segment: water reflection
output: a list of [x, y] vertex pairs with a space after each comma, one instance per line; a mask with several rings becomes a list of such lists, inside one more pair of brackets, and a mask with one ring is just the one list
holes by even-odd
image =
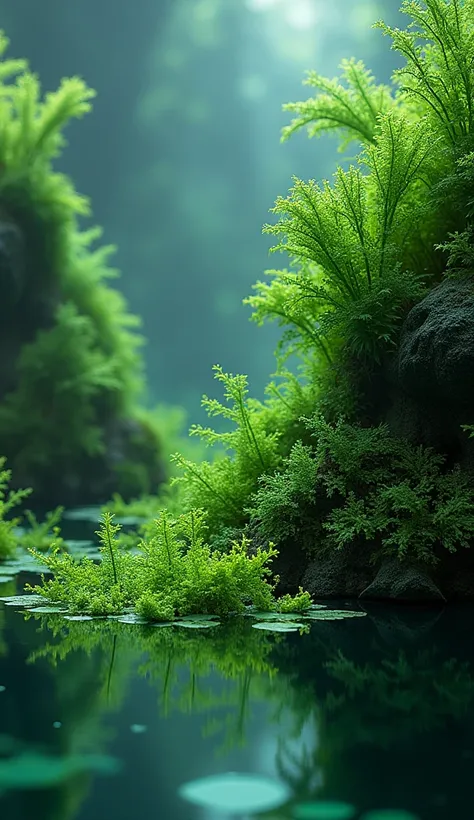
[[[1, 731], [49, 755], [96, 755], [123, 762], [123, 772], [113, 780], [82, 771], [43, 793], [42, 817], [99, 820], [105, 801], [114, 820], [147, 817], [158, 810], [162, 820], [257, 815], [277, 820], [345, 818], [391, 820], [452, 820], [471, 811], [468, 788], [474, 748], [474, 670], [472, 641], [473, 609], [465, 606], [434, 614], [420, 610], [372, 608], [365, 619], [314, 622], [307, 634], [268, 633], [254, 629], [246, 618], [238, 618], [209, 630], [187, 630], [120, 623], [115, 620], [67, 621], [56, 615], [3, 610], [6, 621], [3, 637], [8, 663], [0, 658], [0, 683], [7, 687], [0, 695]], [[14, 793], [21, 812], [8, 806], [9, 818], [36, 816], [23, 788]], [[0, 759], [11, 760], [15, 754], [9, 745], [0, 747]]]

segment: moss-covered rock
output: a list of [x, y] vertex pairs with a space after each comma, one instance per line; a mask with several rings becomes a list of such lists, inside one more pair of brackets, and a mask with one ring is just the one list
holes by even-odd
[[[16, 485], [33, 487], [36, 504], [104, 502], [117, 490], [126, 498], [155, 491], [163, 477], [160, 436], [139, 406], [144, 386], [143, 365], [139, 350], [143, 339], [135, 332], [140, 321], [129, 313], [123, 296], [106, 282], [117, 273], [107, 262], [114, 248], [97, 246], [101, 230], [80, 231], [79, 218], [90, 214], [88, 200], [77, 194], [71, 181], [52, 167], [65, 142], [61, 132], [70, 119], [87, 113], [94, 93], [78, 78], [63, 80], [59, 89], [41, 99], [39, 82], [22, 60], [2, 61], [0, 108], [2, 131], [0, 155], [0, 452], [7, 457]], [[0, 33], [0, 55], [9, 43]]]

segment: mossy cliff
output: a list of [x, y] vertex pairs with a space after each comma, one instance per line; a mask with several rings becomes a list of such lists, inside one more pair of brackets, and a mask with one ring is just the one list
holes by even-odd
[[[279, 197], [273, 210], [279, 220], [263, 230], [279, 238], [275, 248], [290, 255], [291, 269], [267, 271], [268, 281], [258, 283], [248, 300], [255, 322], [276, 321], [284, 330], [277, 353], [278, 371], [263, 403], [248, 399], [245, 378], [216, 373], [226, 388], [227, 405], [204, 399], [210, 415], [223, 414], [233, 423], [233, 431], [222, 434], [196, 427], [191, 431], [211, 443], [219, 441], [228, 452], [211, 462], [196, 465], [177, 455], [182, 470], [181, 504], [206, 509], [215, 544], [222, 545], [234, 531], [244, 529], [257, 545], [272, 540], [281, 551], [277, 563], [282, 589], [295, 590], [300, 583], [318, 597], [353, 595], [414, 601], [474, 598], [474, 495], [472, 426], [474, 422], [474, 2], [470, 0], [404, 2], [401, 10], [412, 19], [406, 30], [391, 29], [381, 21], [374, 25], [392, 38], [392, 46], [405, 58], [406, 66], [394, 72], [391, 86], [379, 85], [360, 61], [344, 60], [342, 80], [329, 80], [311, 71], [306, 81], [316, 95], [284, 107], [295, 114], [282, 139], [306, 127], [311, 138], [329, 131], [341, 137], [341, 151], [355, 141], [361, 152], [347, 170], [337, 168], [333, 183], [296, 180], [287, 197]], [[284, 365], [289, 356], [300, 361], [297, 376]]]
[[[58, 90], [41, 99], [39, 83], [23, 60], [1, 60], [0, 66], [0, 452], [6, 456], [17, 486], [31, 485], [38, 504], [104, 502], [115, 490], [127, 497], [156, 490], [163, 477], [159, 438], [153, 418], [137, 407], [143, 385], [137, 318], [129, 314], [123, 297], [106, 282], [116, 274], [107, 261], [114, 249], [97, 245], [101, 230], [80, 231], [79, 219], [90, 215], [88, 200], [77, 194], [69, 178], [55, 171], [52, 164], [64, 145], [63, 128], [73, 118], [82, 117], [89, 109], [93, 93], [80, 78], [65, 79]], [[0, 57], [9, 43], [0, 35]]]

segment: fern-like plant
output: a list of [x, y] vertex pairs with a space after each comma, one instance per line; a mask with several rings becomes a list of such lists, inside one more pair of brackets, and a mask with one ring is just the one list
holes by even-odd
[[[104, 513], [99, 532], [101, 561], [97, 564], [87, 557], [77, 561], [56, 544], [48, 555], [31, 548], [31, 553], [50, 570], [54, 577], [34, 586], [27, 585], [26, 589], [44, 596], [49, 602], [61, 604], [71, 612], [104, 615], [122, 612], [129, 607], [148, 620], [173, 620], [177, 615], [196, 614], [215, 614], [221, 616], [242, 612], [246, 604], [253, 604], [260, 610], [273, 610], [278, 607], [272, 592], [279, 578], [270, 579], [271, 573], [268, 563], [278, 554], [272, 543], [265, 549], [249, 550], [250, 542], [245, 537], [232, 543], [225, 553], [212, 550], [205, 539], [207, 529], [203, 511], [192, 511], [175, 519], [164, 509], [139, 544], [138, 555], [122, 549], [118, 536], [120, 527], [113, 523], [112, 513]], [[295, 601], [287, 595], [283, 603], [286, 611], [303, 611], [311, 605], [311, 597], [301, 589]]]
[[8, 517], [12, 509], [20, 505], [31, 493], [31, 489], [8, 490], [8, 488], [11, 477], [11, 470], [5, 469], [6, 457], [0, 457], [0, 560], [13, 555], [18, 545], [18, 538], [15, 532], [15, 528], [21, 523], [21, 517]]

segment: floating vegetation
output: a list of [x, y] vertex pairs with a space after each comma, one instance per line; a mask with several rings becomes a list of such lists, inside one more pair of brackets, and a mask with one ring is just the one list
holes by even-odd
[[290, 623], [281, 622], [275, 621], [269, 621], [267, 622], [263, 621], [252, 625], [253, 628], [258, 629], [264, 630], [272, 632], [295, 632], [300, 629], [304, 629], [304, 624], [296, 622]]
[[259, 812], [268, 811], [279, 807], [286, 803], [291, 797], [291, 791], [285, 783], [270, 778], [255, 774], [245, 774], [230, 772], [222, 774], [210, 776], [183, 784], [178, 791], [179, 795], [187, 801], [204, 808], [220, 812], [230, 812], [234, 814], [253, 814]]
[[71, 521], [82, 521], [96, 523], [100, 520], [102, 507], [98, 506], [86, 506], [84, 507], [74, 508], [66, 510], [63, 514], [63, 519]]
[[102, 755], [74, 755], [58, 757], [43, 755], [33, 752], [24, 752], [18, 755], [5, 759], [0, 759], [0, 791], [16, 789], [36, 789], [49, 788], [59, 785], [75, 775], [85, 772], [93, 772], [103, 774], [117, 774], [121, 768], [119, 761], [114, 758]]
[[292, 809], [292, 815], [295, 820], [350, 820], [355, 816], [357, 812], [355, 807], [348, 803], [340, 801], [313, 801], [296, 804]]
[[[71, 614], [64, 606], [43, 604], [44, 597], [34, 594], [17, 595], [0, 597], [0, 601], [9, 606], [23, 608], [29, 612], [38, 615], [57, 615], [69, 621], [82, 621], [107, 620], [130, 625], [138, 625], [142, 627], [179, 627], [191, 629], [205, 629], [222, 625], [222, 620], [216, 615], [212, 614], [198, 613], [175, 617], [167, 621], [152, 621], [128, 609], [121, 614], [103, 615]], [[339, 620], [356, 617], [366, 616], [367, 612], [359, 610], [332, 610], [319, 605], [314, 605], [307, 613], [292, 613], [266, 612], [258, 610], [251, 606], [247, 607], [244, 612], [238, 614], [258, 621], [251, 625], [255, 629], [278, 633], [291, 632], [307, 632], [312, 622], [319, 620]]]

